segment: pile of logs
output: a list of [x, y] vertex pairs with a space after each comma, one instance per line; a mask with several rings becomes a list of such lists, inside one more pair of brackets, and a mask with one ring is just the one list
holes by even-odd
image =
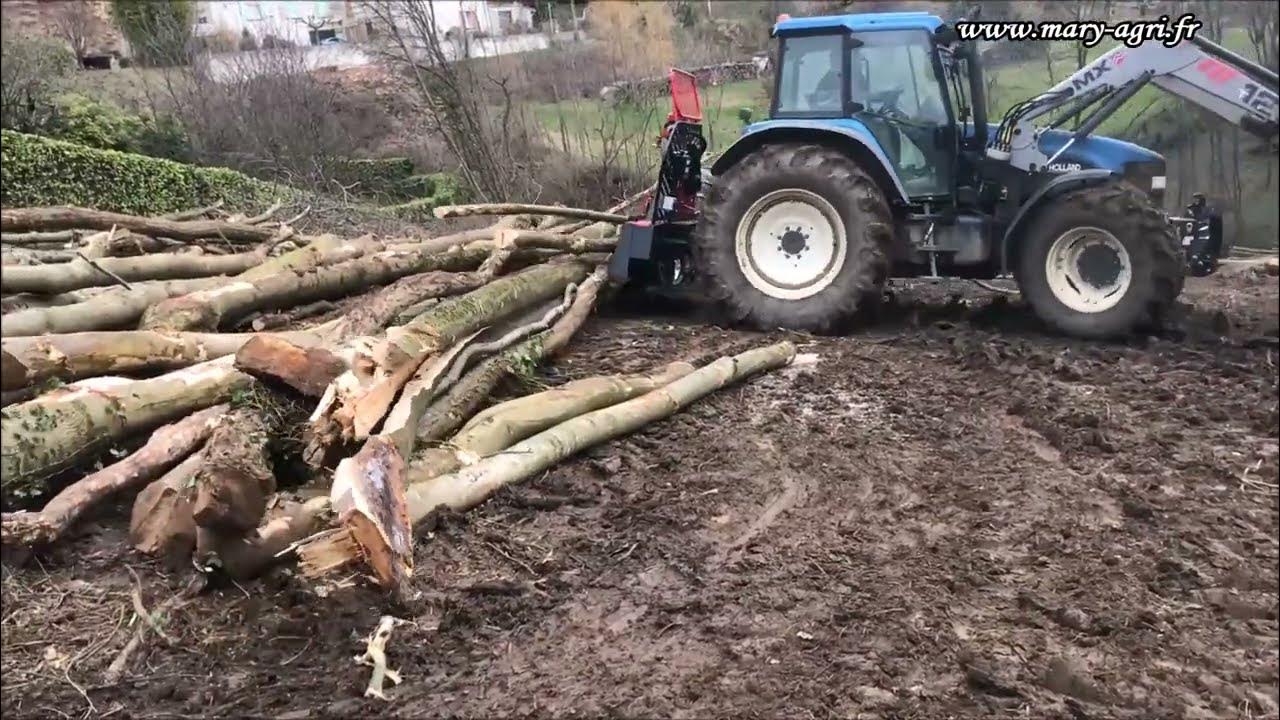
[[[588, 447], [669, 415], [721, 386], [790, 362], [795, 348], [784, 342], [697, 367], [678, 362], [643, 375], [587, 378], [494, 405], [491, 399], [504, 380], [550, 358], [567, 345], [592, 312], [606, 282], [605, 267], [625, 211], [640, 195], [606, 212], [530, 205], [460, 206], [437, 209], [437, 216], [500, 215], [489, 227], [424, 240], [303, 236], [290, 229], [295, 220], [272, 222], [278, 206], [254, 217], [225, 215], [217, 206], [155, 219], [73, 208], [7, 209], [0, 214], [3, 392], [0, 470], [4, 545], [35, 548], [57, 542], [107, 499], [134, 495], [129, 537], [137, 550], [242, 579], [278, 562], [295, 561], [312, 578], [357, 568], [382, 587], [401, 591], [413, 572], [413, 532], [436, 509], [467, 510], [507, 484], [527, 478]], [[125, 456], [111, 464], [109, 450]]]

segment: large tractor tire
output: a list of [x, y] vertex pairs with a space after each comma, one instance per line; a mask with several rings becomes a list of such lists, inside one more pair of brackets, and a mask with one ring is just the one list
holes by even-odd
[[1115, 338], [1159, 325], [1183, 287], [1184, 278], [1181, 251], [1174, 230], [1145, 194], [1123, 181], [1114, 181], [1068, 191], [1052, 199], [1029, 220], [1020, 241], [1015, 272], [1021, 292], [1040, 318], [1060, 333], [1091, 339]]
[[713, 299], [721, 303], [732, 320], [764, 329], [783, 328], [827, 333], [848, 323], [865, 301], [878, 301], [888, 274], [892, 223], [889, 206], [877, 185], [852, 159], [835, 149], [811, 144], [782, 144], [762, 147], [717, 178], [708, 192], [694, 242], [695, 261]]

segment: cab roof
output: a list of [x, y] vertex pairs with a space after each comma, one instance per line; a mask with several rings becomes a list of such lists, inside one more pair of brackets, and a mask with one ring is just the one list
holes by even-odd
[[774, 34], [788, 34], [796, 32], [829, 31], [835, 32], [840, 31], [865, 32], [867, 31], [920, 29], [932, 32], [944, 22], [940, 18], [924, 11], [868, 13], [809, 17], [790, 18], [779, 21], [774, 27]]

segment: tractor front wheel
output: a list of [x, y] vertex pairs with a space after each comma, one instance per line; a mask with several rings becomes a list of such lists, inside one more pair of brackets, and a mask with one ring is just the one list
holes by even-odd
[[1122, 336], [1140, 328], [1157, 325], [1181, 291], [1184, 280], [1179, 246], [1171, 227], [1143, 193], [1121, 181], [1067, 191], [1030, 217], [1018, 251], [1016, 274], [1022, 293], [1039, 317], [1059, 332], [1079, 337], [1094, 339]]
[[717, 179], [708, 192], [694, 244], [696, 262], [714, 299], [722, 304], [732, 320], [767, 329], [781, 327], [827, 333], [851, 319], [866, 299], [878, 299], [888, 272], [888, 255], [892, 223], [889, 207], [877, 185], [852, 159], [835, 149], [810, 144], [781, 144], [760, 148]]

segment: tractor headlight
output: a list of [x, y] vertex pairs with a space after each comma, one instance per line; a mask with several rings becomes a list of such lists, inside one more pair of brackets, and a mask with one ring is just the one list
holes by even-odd
[[1164, 203], [1167, 180], [1165, 163], [1162, 159], [1158, 161], [1128, 163], [1124, 169], [1123, 177], [1135, 187], [1141, 191], [1147, 193], [1157, 207], [1163, 207]]

